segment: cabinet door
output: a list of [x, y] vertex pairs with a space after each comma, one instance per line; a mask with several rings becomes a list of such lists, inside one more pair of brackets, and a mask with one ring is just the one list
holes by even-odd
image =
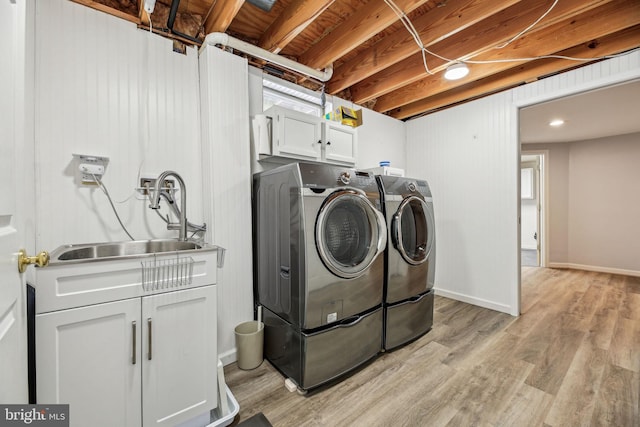
[[321, 154], [322, 139], [321, 128], [321, 119], [311, 115], [295, 111], [278, 108], [273, 108], [269, 111], [273, 120], [273, 134], [272, 151], [274, 156], [279, 156], [290, 157], [308, 160], [321, 160]]
[[217, 371], [216, 286], [203, 287], [145, 297], [142, 299], [143, 345], [143, 426], [174, 426], [217, 407]]
[[137, 427], [141, 425], [141, 400], [140, 298], [126, 300], [36, 315], [37, 345], [36, 359], [37, 367], [37, 400], [39, 404], [70, 404], [70, 425], [75, 427], [96, 426], [126, 426]]
[[357, 149], [357, 134], [355, 129], [338, 123], [330, 122], [323, 122], [324, 129], [325, 151], [324, 159], [329, 162], [338, 162], [344, 164], [354, 165], [356, 163]]

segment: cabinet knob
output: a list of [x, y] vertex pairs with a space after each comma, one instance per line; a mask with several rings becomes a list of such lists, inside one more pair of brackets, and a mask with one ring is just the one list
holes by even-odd
[[331, 142], [329, 141], [327, 141], [326, 145], [331, 145]]
[[26, 251], [23, 249], [21, 249], [18, 254], [18, 269], [20, 273], [24, 273], [28, 265], [33, 264], [37, 265], [39, 267], [46, 267], [49, 263], [49, 256], [48, 252], [44, 251], [35, 256], [28, 256]]
[[320, 140], [318, 140], [317, 143], [320, 144], [323, 142]]

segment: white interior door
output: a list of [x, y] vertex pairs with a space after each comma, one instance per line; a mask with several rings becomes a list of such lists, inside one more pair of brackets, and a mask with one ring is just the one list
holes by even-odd
[[24, 245], [24, 236], [16, 210], [16, 194], [17, 186], [20, 181], [17, 176], [16, 159], [17, 134], [16, 91], [17, 64], [19, 40], [17, 36], [19, 24], [19, 7], [10, 1], [0, 1], [0, 53], [3, 63], [0, 67], [0, 141], [0, 182], [5, 183], [0, 201], [0, 394], [0, 403], [28, 403], [27, 372], [27, 350], [25, 284], [17, 269], [17, 253], [20, 247]]
[[521, 246], [523, 253], [522, 264], [529, 266], [540, 266], [540, 247], [541, 236], [540, 217], [541, 209], [540, 186], [540, 165], [539, 156], [522, 156], [521, 169]]

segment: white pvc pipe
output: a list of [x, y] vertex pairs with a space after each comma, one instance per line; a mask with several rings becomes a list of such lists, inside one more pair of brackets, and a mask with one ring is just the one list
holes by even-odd
[[278, 55], [256, 46], [230, 36], [225, 33], [215, 32], [207, 35], [202, 46], [209, 45], [214, 46], [218, 44], [236, 49], [247, 54], [281, 66], [288, 69], [313, 78], [320, 81], [325, 82], [331, 78], [333, 73], [333, 66], [329, 65], [322, 71], [317, 70], [289, 59]]

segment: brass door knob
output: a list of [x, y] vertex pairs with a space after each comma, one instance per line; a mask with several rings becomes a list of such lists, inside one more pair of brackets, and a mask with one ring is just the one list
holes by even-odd
[[20, 249], [18, 256], [18, 269], [20, 273], [25, 273], [26, 269], [29, 264], [34, 264], [40, 267], [44, 267], [48, 265], [50, 259], [49, 255], [47, 251], [41, 251], [38, 255], [34, 256], [28, 256], [25, 249]]

